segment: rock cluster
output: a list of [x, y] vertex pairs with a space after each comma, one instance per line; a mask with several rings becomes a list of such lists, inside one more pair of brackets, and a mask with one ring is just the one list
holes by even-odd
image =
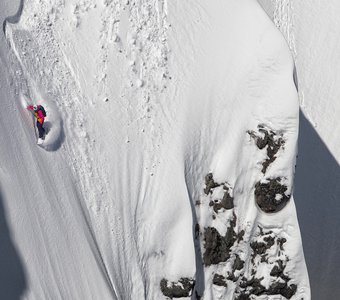
[[261, 150], [266, 148], [267, 156], [266, 160], [262, 164], [262, 173], [265, 174], [267, 169], [272, 162], [276, 159], [276, 155], [279, 150], [284, 146], [285, 142], [281, 133], [277, 133], [267, 128], [261, 123], [258, 127], [258, 132], [248, 131], [248, 133], [255, 141], [257, 147]]
[[[205, 186], [204, 193], [207, 195], [211, 195], [211, 199], [208, 206], [212, 206], [215, 213], [217, 213], [222, 209], [229, 210], [233, 208], [234, 208], [234, 199], [231, 195], [231, 187], [227, 184], [229, 183], [218, 183], [214, 181], [212, 172], [206, 175], [205, 180], [206, 188]], [[224, 193], [222, 198], [216, 197], [216, 198], [212, 196], [214, 189], [215, 189], [219, 187], [223, 187], [223, 189]]]
[[237, 243], [243, 239], [244, 232], [243, 230], [238, 233], [235, 232], [236, 220], [236, 215], [234, 214], [226, 233], [224, 236], [220, 235], [216, 228], [212, 227], [208, 227], [204, 229], [204, 245], [205, 251], [203, 255], [203, 261], [206, 267], [213, 264], [219, 264], [219, 263], [227, 261], [230, 257], [231, 248]]
[[163, 278], [160, 283], [160, 287], [162, 292], [164, 296], [171, 298], [169, 299], [187, 297], [191, 296], [193, 289], [195, 285], [195, 281], [191, 278], [181, 278], [176, 282], [169, 282], [167, 279]]
[[[259, 230], [250, 245], [252, 251], [251, 258], [251, 276], [244, 275], [240, 278], [239, 283], [236, 300], [247, 300], [254, 299], [250, 296], [275, 295], [280, 295], [289, 300], [297, 291], [297, 284], [290, 283], [291, 279], [285, 271], [289, 259], [287, 255], [285, 255], [284, 244], [287, 240], [274, 233], [272, 230], [266, 231], [259, 226]], [[260, 264], [272, 265], [271, 271], [267, 274], [261, 274], [262, 276], [257, 275]], [[268, 289], [261, 283], [264, 278], [263, 275], [270, 278], [270, 283]], [[272, 253], [277, 253], [277, 258], [273, 260]], [[270, 250], [274, 250], [270, 254]]]
[[260, 209], [267, 213], [272, 213], [280, 211], [286, 205], [291, 196], [286, 194], [287, 190], [287, 186], [283, 185], [280, 177], [272, 179], [267, 179], [265, 183], [257, 182], [256, 184], [254, 193], [256, 202]]
[[264, 178], [256, 183], [254, 193], [256, 202], [261, 210], [267, 213], [272, 213], [280, 211], [287, 203], [290, 199], [290, 195], [286, 193], [288, 189], [287, 186], [282, 183], [283, 179], [279, 177], [275, 178], [267, 178], [265, 177], [268, 167], [276, 160], [276, 156], [279, 150], [284, 148], [285, 141], [281, 132], [276, 132], [268, 128], [261, 123], [258, 127], [258, 132], [249, 130], [248, 133], [255, 141], [257, 147], [261, 150], [266, 149], [267, 158], [262, 163], [262, 168], [261, 172], [264, 174]]

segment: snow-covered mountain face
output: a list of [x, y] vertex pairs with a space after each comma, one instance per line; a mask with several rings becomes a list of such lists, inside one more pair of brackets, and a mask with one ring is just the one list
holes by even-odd
[[260, 0], [263, 6], [276, 25], [281, 31], [289, 44], [296, 63], [301, 113], [299, 141], [299, 157], [297, 161], [297, 169], [295, 185], [295, 194], [304, 247], [311, 285], [313, 299], [339, 299], [340, 289], [338, 283], [340, 279], [340, 260], [336, 257], [340, 244], [338, 237], [340, 233], [340, 207], [338, 202], [340, 194], [340, 146], [339, 132], [340, 98], [339, 71], [338, 73], [340, 41], [338, 37], [340, 33], [338, 18], [340, 7], [339, 1], [330, 1], [324, 2], [319, 0], [307, 1], [284, 0], [274, 1]]
[[275, 24], [281, 31], [287, 40], [296, 62], [298, 76], [300, 100], [301, 109], [336, 159], [340, 163], [340, 141], [337, 134], [340, 130], [340, 123], [336, 122], [340, 112], [338, 97], [340, 94], [340, 86], [336, 84], [339, 80], [339, 73], [334, 67], [338, 62], [338, 56], [336, 55], [340, 47], [340, 43], [337, 38], [339, 33], [337, 17], [340, 7], [339, 1], [328, 1], [326, 6], [322, 0], [307, 1], [285, 0], [261, 0], [261, 2], [268, 13], [272, 18]]
[[[303, 254], [293, 195], [293, 184], [298, 131], [299, 103], [293, 76], [294, 65], [288, 46], [283, 37], [255, 0], [235, 1], [128, 1], [90, 0], [50, 1], [26, 0], [20, 19], [10, 18], [15, 24], [7, 22], [5, 28], [6, 44], [2, 45], [2, 63], [8, 73], [2, 98], [8, 109], [0, 111], [2, 125], [0, 183], [9, 229], [4, 230], [8, 238], [7, 255], [12, 255], [19, 268], [13, 279], [21, 278], [21, 297], [25, 299], [276, 299], [310, 299], [309, 282]], [[42, 146], [37, 146], [33, 118], [24, 106], [33, 103], [43, 104], [47, 112], [46, 126], [49, 131]], [[12, 290], [6, 288], [7, 294], [15, 297]]]

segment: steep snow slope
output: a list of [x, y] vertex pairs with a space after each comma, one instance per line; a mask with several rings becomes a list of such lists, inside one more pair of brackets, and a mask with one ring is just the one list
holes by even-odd
[[80, 197], [79, 192], [75, 187], [75, 181], [70, 174], [70, 169], [61, 153], [48, 153], [36, 146], [31, 116], [22, 108], [19, 99], [19, 95], [25, 82], [10, 80], [10, 73], [15, 72], [21, 73], [20, 67], [12, 61], [8, 62], [8, 49], [1, 36], [1, 67], [3, 71], [1, 101], [2, 106], [0, 122], [1, 126], [1, 163], [0, 167], [1, 199], [6, 210], [11, 234], [18, 251], [18, 255], [10, 247], [4, 248], [2, 254], [6, 263], [2, 263], [2, 269], [7, 267], [6, 274], [2, 274], [0, 299], [19, 299], [19, 296], [26, 299], [71, 298], [83, 299], [92, 297], [109, 298], [113, 295], [103, 263], [100, 256], [86, 212], [79, 201]]
[[339, 220], [340, 208], [338, 201], [340, 194], [340, 187], [338, 183], [340, 179], [339, 124], [340, 104], [339, 75], [337, 66], [339, 62], [339, 38], [338, 13], [340, 9], [340, 3], [336, 1], [298, 1], [290, 0], [288, 1], [261, 1], [268, 13], [285, 36], [290, 46], [295, 58], [297, 69], [301, 115], [299, 143], [299, 157], [297, 167], [296, 185], [295, 194], [297, 198], [299, 217], [305, 249], [306, 258], [310, 276], [313, 299], [337, 299], [340, 294], [340, 288], [337, 283], [340, 279], [340, 261], [336, 258], [340, 244], [338, 240], [340, 224]]
[[[292, 193], [298, 122], [298, 101], [293, 79], [293, 64], [285, 41], [255, 1], [176, 1], [169, 3], [162, 1], [46, 1], [27, 0], [19, 24], [6, 24], [6, 37], [11, 48], [9, 60], [14, 83], [17, 99], [10, 102], [19, 122], [14, 141], [18, 154], [7, 162], [6, 172], [20, 172], [15, 182], [5, 182], [7, 199], [14, 199], [8, 210], [15, 239], [27, 270], [27, 299], [65, 298], [78, 299], [162, 299], [180, 294], [193, 299], [233, 299], [257, 295], [261, 298], [309, 299], [309, 287]], [[23, 107], [24, 99], [31, 103], [38, 101], [46, 107], [51, 128], [43, 149], [36, 147], [31, 117]], [[1, 148], [8, 156], [12, 148], [9, 144]], [[29, 210], [19, 216], [15, 213], [23, 206]], [[8, 125], [9, 117], [5, 113], [2, 119]], [[3, 141], [11, 138], [4, 134]]]

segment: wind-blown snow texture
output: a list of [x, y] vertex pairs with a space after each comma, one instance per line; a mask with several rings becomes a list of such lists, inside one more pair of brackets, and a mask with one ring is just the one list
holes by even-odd
[[[0, 174], [14, 239], [23, 262], [27, 284], [23, 299], [161, 299], [176, 297], [199, 299], [310, 299], [309, 285], [293, 197], [293, 185], [298, 129], [298, 100], [293, 78], [293, 61], [286, 42], [256, 1], [145, 1], [73, 0], [69, 2], [26, 0], [19, 23], [5, 25], [8, 48], [7, 67], [14, 82], [7, 89], [15, 92], [15, 100], [6, 102], [13, 115], [1, 112], [5, 130], [1, 138], [4, 161]], [[33, 120], [22, 104], [41, 102], [47, 110], [50, 131], [42, 149], [37, 147]], [[8, 123], [14, 116], [18, 123], [11, 130]]]

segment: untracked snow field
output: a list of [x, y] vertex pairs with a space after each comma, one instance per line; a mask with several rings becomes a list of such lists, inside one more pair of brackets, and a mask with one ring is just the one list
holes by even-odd
[[[6, 110], [1, 110], [1, 163], [0, 168], [1, 200], [5, 208], [12, 248], [21, 270], [22, 286], [20, 298], [25, 299], [268, 299], [310, 299], [309, 280], [305, 263], [293, 194], [299, 118], [298, 96], [293, 77], [294, 64], [288, 45], [278, 29], [255, 0], [168, 1], [62, 0], [26, 0], [20, 18], [5, 23], [1, 49], [1, 63], [6, 73], [1, 101]], [[33, 118], [24, 106], [35, 103], [43, 104], [47, 112], [46, 126], [50, 130], [42, 147], [37, 145]], [[8, 289], [8, 295], [15, 295]]]

